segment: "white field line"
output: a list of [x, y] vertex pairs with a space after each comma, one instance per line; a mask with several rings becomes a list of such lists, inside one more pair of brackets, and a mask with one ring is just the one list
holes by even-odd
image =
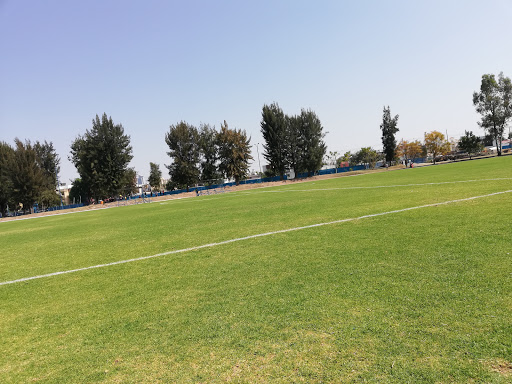
[[153, 255], [135, 258], [80, 268], [56, 272], [8, 281], [0, 282], [0, 286], [60, 275], [111, 266], [150, 259], [168, 255], [181, 253], [228, 244], [241, 241], [278, 234], [318, 227], [329, 225], [349, 222], [367, 218], [371, 218], [381, 216], [409, 211], [418, 209], [469, 201], [482, 198], [511, 193], [512, 189], [488, 194], [429, 204], [395, 210], [373, 214], [365, 215], [359, 217], [343, 219], [304, 226], [257, 234], [198, 246], [182, 249], [165, 252]]
[[439, 185], [448, 184], [465, 183], [478, 182], [493, 181], [512, 180], [512, 178], [493, 178], [491, 179], [482, 179], [468, 180], [454, 181], [442, 182], [422, 183], [400, 184], [391, 185], [369, 186], [340, 187], [327, 188], [297, 189], [267, 190], [269, 191], [240, 191], [239, 194], [270, 193], [302, 192], [317, 191], [344, 190], [371, 189], [389, 188], [419, 186]]

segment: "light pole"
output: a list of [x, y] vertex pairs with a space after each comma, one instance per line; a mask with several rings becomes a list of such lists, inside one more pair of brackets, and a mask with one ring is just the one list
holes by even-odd
[[260, 178], [262, 173], [261, 166], [259, 152], [259, 143], [257, 143], [257, 153], [259, 166], [260, 174]]

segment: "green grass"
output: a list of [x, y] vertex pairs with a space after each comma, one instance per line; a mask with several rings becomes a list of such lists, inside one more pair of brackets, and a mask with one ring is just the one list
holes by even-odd
[[[39, 381], [48, 383], [79, 382], [269, 382], [512, 383], [512, 192], [485, 198], [268, 236], [142, 261], [0, 286], [0, 381], [10, 383]], [[494, 178], [512, 178], [512, 157], [508, 157], [286, 185], [248, 191], [0, 224], [0, 282], [9, 280], [138, 257], [272, 231], [503, 191], [512, 189], [512, 180], [487, 180]], [[474, 182], [372, 188], [368, 187], [448, 182], [480, 179]]]

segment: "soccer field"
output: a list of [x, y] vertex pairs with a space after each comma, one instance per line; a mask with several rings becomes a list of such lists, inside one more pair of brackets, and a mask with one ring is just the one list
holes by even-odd
[[465, 383], [470, 382], [511, 383], [512, 375], [512, 156], [306, 182], [223, 194], [33, 219], [0, 223], [0, 381], [5, 383], [168, 382], [294, 382]]

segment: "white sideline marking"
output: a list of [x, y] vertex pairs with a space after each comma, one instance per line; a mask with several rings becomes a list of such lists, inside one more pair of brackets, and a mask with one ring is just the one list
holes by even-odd
[[395, 210], [373, 214], [365, 215], [359, 217], [353, 218], [342, 219], [329, 222], [320, 223], [299, 227], [285, 229], [237, 238], [188, 248], [170, 251], [148, 256], [140, 257], [103, 264], [63, 271], [29, 277], [8, 281], [0, 282], [0, 286], [22, 282], [37, 279], [65, 274], [105, 267], [117, 265], [131, 262], [138, 261], [191, 251], [242, 241], [262, 237], [306, 229], [347, 222], [368, 218], [376, 217], [395, 213], [399, 213], [418, 209], [474, 200], [477, 199], [504, 194], [512, 192], [512, 190], [509, 190], [483, 195], [429, 204]]
[[298, 192], [320, 191], [341, 190], [368, 189], [390, 188], [401, 187], [418, 186], [439, 185], [448, 184], [463, 183], [478, 182], [489, 181], [512, 180], [512, 178], [493, 178], [491, 179], [483, 179], [467, 180], [430, 183], [423, 183], [401, 184], [391, 185], [369, 186], [340, 187], [326, 188], [318, 189], [320, 188], [304, 189], [287, 189], [279, 190], [257, 191], [240, 191], [239, 193], [247, 194], [262, 193], [275, 193]]

